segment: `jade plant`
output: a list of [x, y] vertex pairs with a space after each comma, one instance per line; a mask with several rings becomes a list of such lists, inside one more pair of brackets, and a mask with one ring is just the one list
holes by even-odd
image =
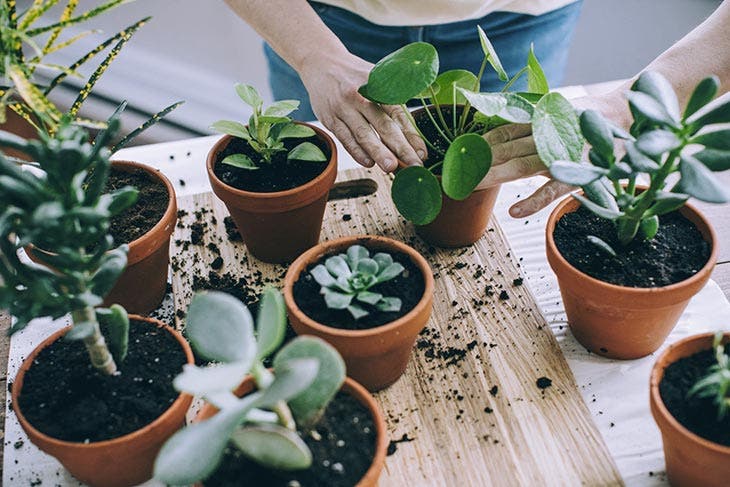
[[396, 297], [386, 297], [379, 293], [371, 291], [372, 287], [395, 278], [403, 272], [404, 268], [401, 264], [394, 261], [391, 255], [381, 252], [377, 253], [371, 257], [369, 251], [361, 245], [351, 245], [344, 254], [339, 254], [327, 258], [324, 264], [318, 264], [309, 272], [315, 280], [321, 287], [321, 292], [328, 308], [338, 310], [347, 309], [356, 320], [369, 315], [368, 311], [355, 301], [372, 306], [381, 311], [390, 312], [400, 311], [402, 304], [401, 299]]
[[[577, 116], [567, 100], [555, 98], [545, 117], [534, 123], [533, 130], [538, 151], [555, 179], [584, 189], [584, 195], [574, 194], [583, 206], [598, 216], [615, 222], [618, 242], [625, 246], [637, 238], [651, 240], [659, 231], [659, 217], [682, 207], [690, 197], [710, 203], [724, 203], [730, 201], [730, 194], [715, 177], [714, 172], [730, 169], [730, 129], [720, 124], [730, 122], [730, 101], [721, 99], [713, 102], [719, 86], [719, 80], [713, 76], [704, 79], [696, 87], [682, 113], [676, 95], [670, 83], [660, 73], [644, 72], [626, 94], [633, 119], [629, 133], [613, 125], [596, 111], [586, 110]], [[591, 236], [590, 241], [609, 254], [616, 255], [616, 249], [597, 237]], [[581, 161], [584, 138], [591, 147], [586, 161]], [[614, 139], [622, 139], [625, 153], [614, 152]], [[638, 190], [637, 186], [643, 179], [649, 184], [645, 190]], [[559, 132], [554, 125], [560, 120], [564, 129]]]
[[297, 160], [315, 162], [325, 162], [327, 158], [320, 148], [311, 142], [304, 141], [289, 149], [285, 146], [285, 139], [300, 139], [313, 137], [317, 134], [311, 127], [293, 122], [288, 115], [299, 107], [300, 102], [296, 100], [279, 100], [264, 109], [262, 99], [254, 87], [240, 83], [235, 86], [237, 94], [253, 111], [247, 126], [239, 122], [223, 120], [215, 122], [211, 127], [215, 130], [242, 139], [260, 156], [260, 161], [256, 161], [244, 153], [232, 154], [224, 158], [221, 163], [247, 170], [256, 170], [263, 164], [271, 165], [274, 161], [274, 156], [280, 153], [286, 153], [286, 160]]
[[[92, 365], [105, 374], [117, 373], [117, 363], [124, 359], [127, 348], [129, 321], [125, 310], [118, 305], [100, 309], [104, 296], [109, 292], [124, 269], [127, 261], [127, 245], [116, 246], [109, 232], [111, 217], [130, 207], [137, 199], [137, 189], [125, 187], [109, 193], [103, 192], [110, 167], [110, 151], [105, 146], [118, 131], [119, 121], [113, 117], [92, 145], [86, 130], [62, 119], [54, 137], [41, 132], [38, 140], [28, 141], [0, 130], [0, 147], [18, 149], [31, 156], [37, 163], [33, 171], [23, 169], [0, 154], [0, 308], [8, 310], [16, 319], [9, 333], [21, 330], [35, 317], [59, 318], [70, 312], [73, 326], [65, 335], [65, 339], [82, 340], [89, 354]], [[19, 259], [18, 250], [27, 247], [44, 249], [43, 264]], [[100, 323], [107, 332], [105, 340]]]
[[723, 343], [723, 333], [719, 332], [714, 336], [713, 343], [713, 347], [716, 363], [709, 368], [706, 375], [699, 379], [688, 392], [688, 397], [695, 396], [699, 398], [711, 398], [717, 407], [717, 420], [722, 421], [730, 410], [730, 357], [725, 351], [725, 347]]
[[[483, 54], [481, 66], [476, 74], [463, 69], [450, 70], [439, 74], [439, 56], [434, 46], [425, 42], [411, 43], [386, 56], [375, 65], [369, 74], [367, 83], [359, 88], [359, 92], [371, 101], [386, 105], [402, 105], [412, 125], [427, 145], [430, 153], [429, 161], [434, 161], [429, 167], [412, 166], [397, 172], [392, 187], [392, 198], [400, 213], [407, 219], [418, 225], [429, 224], [439, 215], [443, 202], [442, 192], [454, 200], [464, 200], [470, 195], [488, 172], [491, 166], [491, 148], [482, 135], [492, 129], [507, 123], [530, 123], [533, 113], [533, 104], [548, 92], [548, 82], [531, 46], [524, 67], [510, 78], [484, 31], [478, 26], [478, 33]], [[406, 103], [414, 99], [419, 100], [428, 121], [438, 136], [438, 140], [428, 140], [406, 107]], [[505, 84], [499, 93], [479, 93], [481, 80], [488, 64]], [[528, 93], [516, 93], [508, 92], [514, 83], [527, 74]]]
[[[312, 454], [302, 437], [317, 435], [313, 430], [327, 406], [341, 387], [345, 378], [344, 362], [335, 349], [319, 338], [307, 336], [297, 337], [279, 350], [273, 358], [273, 370], [266, 369], [262, 361], [279, 348], [285, 336], [286, 312], [283, 298], [277, 290], [267, 288], [262, 297], [254, 329], [254, 321], [246, 306], [228, 294], [217, 292], [203, 292], [195, 295], [189, 307], [187, 318], [187, 335], [195, 351], [203, 357], [220, 363], [203, 367], [185, 365], [184, 371], [173, 380], [176, 390], [200, 396], [219, 410], [214, 416], [191, 425], [172, 436], [163, 447], [155, 461], [154, 478], [171, 485], [186, 485], [201, 481], [213, 473], [222, 460], [227, 447], [236, 448], [245, 456], [266, 467], [279, 470], [299, 470], [308, 468], [312, 462]], [[250, 374], [256, 389], [239, 399], [232, 391]]]

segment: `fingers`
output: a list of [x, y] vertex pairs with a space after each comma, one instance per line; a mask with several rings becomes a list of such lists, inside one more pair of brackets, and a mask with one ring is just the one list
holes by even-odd
[[[411, 122], [404, 109], [399, 106], [387, 105], [389, 106], [382, 106], [382, 108], [398, 125], [411, 147], [415, 150], [416, 154], [420, 160], [416, 162], [419, 164], [428, 156], [428, 151], [425, 143]], [[406, 164], [410, 164], [409, 161], [402, 159]]]
[[[348, 130], [344, 140], [338, 136], [340, 140], [355, 159], [358, 160], [351, 150], [351, 148], [357, 153], [366, 153], [366, 158], [375, 162], [380, 168], [386, 172], [391, 172], [395, 170], [397, 166], [396, 156], [384, 145], [366, 118], [358, 111], [351, 110], [341, 115], [340, 121], [346, 125]], [[390, 120], [391, 125], [386, 127], [384, 123], [381, 123], [381, 130], [387, 130], [389, 135], [392, 135], [392, 130], [400, 131], [394, 121]]]
[[496, 128], [488, 132], [484, 136], [485, 140], [491, 145], [502, 144], [510, 141], [514, 139], [525, 137], [531, 134], [532, 132], [531, 124], [508, 124]]
[[515, 218], [520, 218], [529, 216], [541, 210], [558, 198], [568, 193], [574, 189], [573, 187], [561, 182], [550, 180], [543, 185], [529, 197], [513, 205], [509, 210], [510, 215]]
[[374, 129], [377, 134], [381, 138], [379, 142], [383, 144], [399, 159], [408, 165], [417, 165], [421, 164], [421, 160], [403, 132], [399, 124], [395, 121], [378, 105], [365, 101], [361, 107], [361, 112]]
[[375, 163], [361, 147], [356, 141], [349, 128], [345, 123], [338, 119], [333, 119], [329, 125], [326, 125], [335, 135], [355, 161], [361, 165], [368, 168], [372, 167]]
[[492, 165], [498, 165], [507, 162], [515, 158], [533, 155], [537, 154], [537, 151], [534, 140], [531, 136], [515, 139], [502, 143], [490, 144], [492, 155]]
[[533, 154], [528, 156], [522, 156], [512, 159], [505, 163], [492, 166], [489, 172], [478, 186], [477, 189], [481, 189], [532, 176], [546, 173], [546, 168], [537, 154]]

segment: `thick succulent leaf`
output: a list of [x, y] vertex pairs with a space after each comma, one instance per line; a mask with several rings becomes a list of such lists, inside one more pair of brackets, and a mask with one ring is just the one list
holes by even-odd
[[694, 137], [690, 142], [703, 145], [707, 148], [724, 151], [730, 151], [730, 129], [726, 128], [703, 133]]
[[614, 181], [622, 179], [628, 178], [634, 174], [634, 172], [631, 166], [625, 162], [619, 162], [615, 163], [608, 172], [607, 176], [610, 180]]
[[730, 194], [718, 180], [716, 176], [702, 163], [692, 156], [688, 155], [681, 155], [680, 168], [681, 178], [680, 183], [681, 191], [702, 201], [713, 203], [725, 203], [730, 201]]
[[254, 426], [249, 426], [235, 430], [232, 435], [231, 439], [234, 445], [246, 456], [257, 463], [273, 470], [288, 471], [301, 470], [309, 468], [312, 462], [312, 454], [305, 442], [299, 437], [297, 433], [281, 426], [272, 424], [261, 424]]
[[489, 145], [482, 136], [472, 133], [468, 133], [459, 136], [451, 143], [445, 155], [442, 176], [442, 184], [444, 192], [454, 200], [464, 200], [469, 196], [486, 175], [491, 166], [491, 150]]
[[581, 195], [577, 194], [571, 195], [580, 202], [584, 206], [590, 211], [602, 218], [611, 220], [615, 220], [619, 218], [625, 214], [620, 211], [613, 209], [607, 208], [599, 205]]
[[607, 170], [593, 165], [589, 163], [579, 163], [568, 161], [554, 161], [550, 166], [549, 170], [553, 178], [564, 183], [574, 186], [584, 186], [599, 179], [608, 173]]
[[395, 262], [382, 269], [379, 273], [377, 277], [377, 282], [384, 282], [392, 279], [399, 275], [404, 271], [404, 267], [399, 263]]
[[254, 87], [247, 84], [239, 83], [235, 85], [235, 90], [239, 97], [248, 105], [257, 110], [261, 108], [263, 101]]
[[308, 388], [316, 378], [320, 369], [320, 364], [318, 359], [314, 357], [299, 357], [278, 361], [274, 367], [274, 380], [266, 389], [262, 390], [261, 398], [257, 402], [257, 406], [265, 409], [271, 409], [278, 403], [282, 401], [286, 402]]
[[393, 262], [393, 259], [391, 255], [383, 252], [379, 252], [374, 255], [373, 258], [378, 264], [380, 270], [383, 270], [390, 266]]
[[347, 309], [356, 321], [357, 320], [369, 315], [369, 312], [360, 306], [356, 304], [352, 304], [347, 307]]
[[310, 142], [303, 142], [296, 146], [288, 153], [287, 158], [289, 160], [299, 160], [313, 162], [322, 162], [327, 161], [327, 158], [320, 148]]
[[635, 144], [636, 148], [645, 154], [654, 157], [658, 157], [665, 153], [673, 150], [681, 146], [681, 142], [675, 134], [666, 130], [657, 129], [641, 134], [638, 138]]
[[369, 75], [367, 84], [360, 87], [359, 92], [365, 97], [375, 102], [390, 105], [400, 105], [415, 97], [430, 86], [437, 78], [439, 63], [437, 51], [432, 45], [424, 42], [416, 42], [407, 45], [395, 51], [382, 59], [374, 66]]
[[183, 365], [183, 372], [179, 374], [174, 378], [173, 383], [174, 388], [180, 392], [185, 392], [197, 396], [206, 396], [210, 394], [234, 390], [242, 381], [250, 370], [251, 366], [251, 362], [232, 362], [224, 364], [215, 364], [204, 367], [200, 367], [189, 364]]
[[693, 125], [698, 129], [707, 125], [730, 122], [730, 96], [724, 95], [707, 104], [687, 119], [687, 123]]
[[283, 126], [280, 130], [278, 136], [279, 139], [294, 138], [303, 138], [315, 136], [316, 132], [311, 128], [305, 125], [293, 123], [291, 123]]
[[358, 261], [356, 265], [356, 270], [361, 273], [367, 275], [375, 275], [378, 273], [379, 267], [376, 261], [369, 258], [365, 258]]
[[325, 260], [325, 266], [328, 272], [334, 276], [341, 277], [349, 277], [353, 274], [346, 260], [342, 256], [338, 255], [333, 256], [329, 257]]
[[394, 297], [385, 297], [378, 302], [376, 306], [378, 310], [385, 312], [399, 312], [402, 306], [402, 302], [400, 298]]
[[489, 63], [497, 74], [500, 80], [504, 82], [508, 81], [509, 78], [493, 46], [481, 26], [477, 25], [480, 42], [483, 52]]
[[536, 105], [532, 121], [533, 125], [533, 135], [537, 151], [542, 161], [549, 167], [556, 160], [570, 161], [577, 161], [581, 159], [583, 147], [585, 142], [580, 130], [579, 118], [570, 102], [564, 97], [557, 93], [547, 93]]
[[198, 292], [194, 297], [188, 309], [186, 324], [186, 334], [196, 352], [206, 359], [225, 363], [232, 362], [242, 362], [252, 364], [256, 356], [256, 342], [254, 336], [253, 318], [245, 305], [231, 295], [221, 292]]
[[659, 164], [655, 161], [636, 148], [635, 142], [630, 141], [626, 141], [624, 146], [631, 165], [634, 169], [640, 172], [652, 173], [656, 171], [660, 168]]
[[676, 121], [669, 113], [665, 107], [661, 103], [651, 96], [645, 93], [634, 91], [630, 91], [625, 94], [629, 100], [629, 104], [633, 111], [653, 122], [661, 125], [672, 126], [676, 126]]
[[357, 264], [360, 260], [365, 259], [369, 257], [369, 252], [364, 246], [360, 245], [352, 245], [347, 249], [346, 256], [351, 268], [356, 268]]
[[646, 71], [641, 74], [632, 87], [632, 90], [638, 91], [648, 95], [655, 99], [666, 111], [674, 121], [680, 119], [680, 110], [678, 100], [674, 89], [667, 79], [658, 72], [650, 71]]
[[256, 170], [260, 168], [254, 163], [254, 161], [244, 154], [232, 154], [225, 157], [220, 163], [243, 169], [250, 170]]
[[313, 277], [317, 283], [324, 287], [330, 287], [334, 286], [336, 282], [335, 278], [331, 275], [324, 265], [320, 264], [311, 269], [310, 273]]
[[298, 425], [306, 428], [311, 426], [317, 422], [325, 408], [340, 389], [345, 379], [345, 364], [341, 357], [333, 347], [321, 339], [311, 336], [299, 336], [290, 342], [281, 349], [274, 359], [274, 367], [276, 368], [282, 363], [299, 358], [316, 358], [319, 362], [319, 372], [314, 380], [307, 389], [288, 401], [289, 406]]
[[695, 88], [688, 102], [682, 118], [686, 119], [710, 102], [716, 95], [718, 91], [720, 83], [718, 76], [712, 75], [702, 80]]
[[125, 309], [118, 304], [113, 304], [107, 309], [97, 309], [96, 313], [99, 323], [104, 326], [106, 331], [105, 336], [107, 339], [110, 351], [115, 361], [118, 365], [124, 362], [128, 352], [129, 330], [130, 325], [128, 315]]
[[534, 46], [531, 42], [527, 63], [528, 72], [527, 70], [528, 91], [532, 93], [543, 94], [547, 94], [549, 91], [549, 85], [543, 69], [534, 53]]
[[724, 171], [730, 169], [730, 151], [725, 151], [710, 149], [706, 149], [694, 154], [694, 157], [700, 161], [713, 171]]
[[461, 88], [456, 88], [469, 102], [478, 112], [488, 117], [499, 117], [509, 122], [516, 123], [529, 123], [532, 118], [534, 109], [531, 103], [523, 97], [513, 93], [477, 93]]
[[478, 81], [475, 75], [469, 71], [460, 69], [446, 71], [440, 74], [436, 79], [434, 83], [436, 86], [436, 96], [434, 97], [429, 93], [426, 98], [431, 98], [432, 102], [440, 105], [465, 104], [467, 100], [462, 93], [456, 88], [463, 88], [469, 90], [475, 89], [478, 85]]
[[646, 240], [650, 240], [654, 238], [658, 232], [659, 228], [659, 218], [655, 215], [651, 215], [641, 220], [639, 227], [639, 234]]
[[286, 332], [287, 320], [286, 307], [281, 293], [276, 288], [267, 288], [264, 292], [259, 305], [256, 322], [257, 359], [262, 359], [272, 353], [282, 345]]
[[617, 255], [614, 249], [610, 245], [600, 238], [589, 234], [586, 238], [589, 242], [603, 252], [611, 256], [616, 257]]
[[218, 132], [226, 134], [246, 140], [250, 140], [251, 138], [247, 129], [243, 124], [233, 121], [221, 120], [213, 123], [211, 126], [212, 129]]
[[580, 116], [580, 125], [583, 136], [593, 148], [597, 152], [605, 159], [609, 160], [613, 158], [613, 152], [614, 148], [612, 131], [603, 115], [594, 110], [585, 110]]
[[654, 205], [647, 211], [646, 215], [649, 216], [655, 215], [660, 216], [680, 208], [684, 205], [689, 198], [689, 195], [680, 193], [668, 192], [661, 191], [656, 194]]
[[269, 117], [285, 117], [295, 110], [299, 108], [300, 102], [297, 100], [280, 100], [275, 102], [264, 110], [263, 115]]
[[106, 253], [102, 258], [96, 271], [91, 278], [90, 287], [91, 291], [100, 296], [106, 296], [114, 286], [126, 267], [128, 246], [123, 245]]
[[382, 294], [368, 291], [363, 291], [356, 294], [356, 299], [361, 302], [372, 305], [374, 305], [379, 301], [380, 301], [383, 296]]
[[442, 206], [442, 193], [441, 186], [437, 178], [427, 169], [422, 166], [411, 166], [397, 172], [392, 185], [391, 195], [397, 209], [406, 219], [417, 225], [425, 225], [432, 222], [438, 215]]
[[326, 305], [330, 309], [346, 309], [350, 304], [354, 296], [351, 294], [346, 294], [326, 289], [325, 288], [324, 293], [323, 293]]

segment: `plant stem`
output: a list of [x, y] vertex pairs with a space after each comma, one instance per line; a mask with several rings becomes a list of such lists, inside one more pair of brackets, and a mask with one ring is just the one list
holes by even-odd
[[454, 138], [454, 133], [450, 129], [443, 116], [440, 105], [436, 99], [436, 94], [432, 86], [428, 86], [431, 93], [432, 98], [431, 99], [435, 108], [438, 117], [446, 134], [452, 139]]
[[440, 153], [437, 147], [428, 140], [422, 132], [418, 126], [415, 120], [410, 111], [405, 104], [401, 105], [401, 106], [413, 128], [414, 128], [421, 138], [430, 148], [439, 153]]
[[[260, 361], [256, 361], [251, 371], [253, 377], [258, 389], [261, 390], [268, 388], [274, 380], [274, 375], [267, 369], [263, 365]], [[296, 424], [290, 409], [285, 401], [279, 401], [272, 409], [279, 419], [279, 423], [284, 427], [293, 431], [296, 431]]]
[[523, 67], [513, 78], [508, 81], [506, 85], [502, 88], [501, 92], [504, 93], [525, 73], [527, 72], [528, 68], [529, 67]]
[[106, 375], [113, 375], [117, 373], [117, 366], [108, 348], [104, 338], [100, 331], [98, 320], [96, 318], [95, 310], [91, 307], [87, 307], [72, 312], [72, 317], [74, 325], [85, 322], [93, 323], [93, 331], [91, 335], [83, 339], [83, 342], [89, 355], [91, 363], [95, 368]]
[[431, 113], [429, 107], [425, 102], [423, 98], [420, 99], [424, 107], [425, 112], [426, 112], [429, 119], [443, 139], [449, 144], [451, 143], [451, 139], [445, 134]]

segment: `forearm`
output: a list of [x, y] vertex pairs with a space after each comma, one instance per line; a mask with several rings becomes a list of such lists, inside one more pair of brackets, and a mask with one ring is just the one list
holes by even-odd
[[342, 56], [347, 54], [347, 50], [337, 37], [328, 29], [306, 0], [224, 0], [233, 11], [256, 30], [287, 63], [300, 73], [307, 64], [311, 63], [313, 55], [321, 58]]

